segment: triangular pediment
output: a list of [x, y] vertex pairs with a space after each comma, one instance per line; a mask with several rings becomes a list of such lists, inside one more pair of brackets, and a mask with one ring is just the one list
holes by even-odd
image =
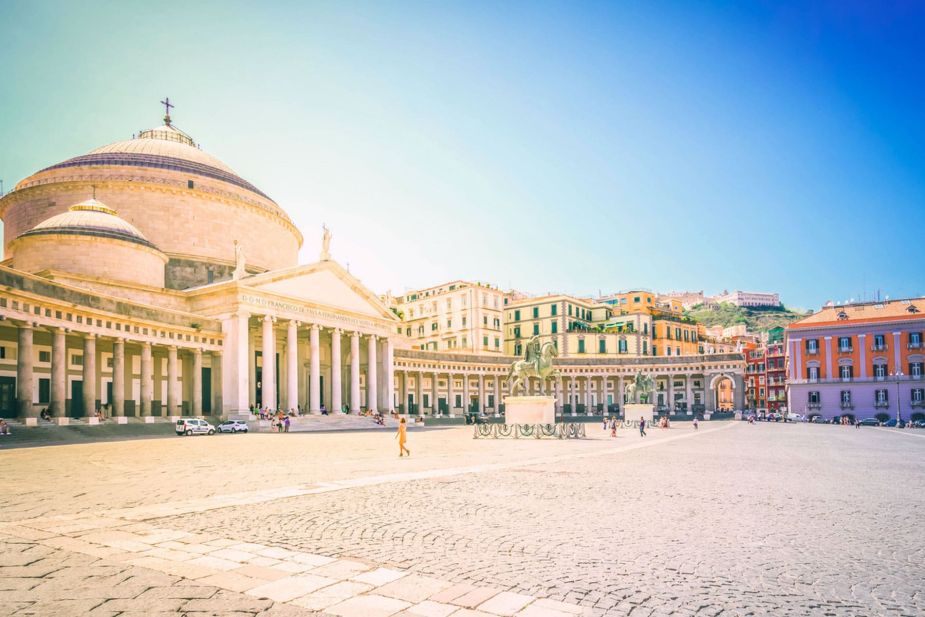
[[396, 320], [395, 315], [381, 302], [377, 296], [337, 263], [333, 261], [325, 261], [284, 270], [273, 271], [242, 279], [239, 284], [253, 289], [287, 297], [291, 299], [348, 311], [357, 314], [380, 319]]

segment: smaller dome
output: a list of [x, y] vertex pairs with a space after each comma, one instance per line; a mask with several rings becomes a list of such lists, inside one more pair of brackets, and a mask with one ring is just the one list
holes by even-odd
[[31, 230], [21, 234], [20, 238], [39, 235], [63, 234], [93, 236], [116, 239], [136, 243], [153, 249], [157, 249], [137, 228], [119, 217], [115, 211], [96, 199], [89, 199], [78, 204], [71, 206], [68, 211], [54, 216], [38, 224]]

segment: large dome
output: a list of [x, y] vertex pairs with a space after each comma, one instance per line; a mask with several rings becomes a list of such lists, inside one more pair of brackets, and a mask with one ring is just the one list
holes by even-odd
[[215, 157], [201, 150], [190, 136], [171, 124], [166, 124], [157, 128], [144, 130], [130, 140], [119, 141], [94, 149], [87, 154], [75, 157], [43, 169], [42, 171], [74, 167], [86, 167], [100, 165], [161, 168], [198, 175], [227, 182], [256, 193], [269, 200], [267, 195], [239, 176], [227, 165]]
[[[0, 198], [0, 217], [3, 221], [5, 258], [14, 258], [21, 237], [50, 237], [45, 225], [67, 225], [79, 221], [84, 233], [104, 233], [99, 229], [87, 231], [94, 225], [117, 220], [131, 227], [108, 228], [104, 231], [140, 245], [147, 241], [168, 257], [164, 284], [170, 289], [184, 289], [231, 278], [235, 269], [235, 241], [242, 246], [247, 257], [246, 271], [256, 273], [296, 266], [303, 237], [284, 210], [269, 197], [220, 160], [200, 149], [192, 137], [175, 126], [166, 116], [163, 125], [141, 131], [130, 139], [114, 142], [42, 169], [19, 182], [15, 190]], [[86, 209], [68, 212], [68, 206], [85, 199], [91, 192], [103, 201], [117, 205], [118, 217]], [[72, 233], [70, 242], [79, 242]]]

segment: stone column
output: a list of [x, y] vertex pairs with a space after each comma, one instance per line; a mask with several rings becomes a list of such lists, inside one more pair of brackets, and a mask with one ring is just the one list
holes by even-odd
[[176, 346], [168, 346], [167, 371], [167, 401], [166, 416], [177, 416], [182, 415], [182, 408], [179, 408], [181, 402], [179, 394], [178, 373], [178, 351]]
[[394, 407], [395, 388], [394, 375], [394, 346], [392, 338], [386, 338], [385, 343], [385, 373], [386, 393], [387, 397], [386, 404], [386, 410], [391, 411]]
[[486, 395], [484, 378], [484, 374], [480, 373], [478, 375], [478, 410], [479, 414], [484, 413], [486, 402]]
[[140, 416], [149, 417], [152, 415], [152, 406], [154, 386], [153, 377], [153, 357], [151, 344], [147, 342], [142, 342], [141, 359], [140, 392], [141, 401], [140, 404]]
[[602, 411], [603, 415], [607, 415], [609, 410], [608, 407], [608, 377], [604, 374], [601, 379], [601, 395]]
[[439, 416], [439, 403], [438, 380], [438, 376], [436, 372], [431, 374], [432, 383], [431, 384], [431, 402], [432, 416]]
[[705, 412], [712, 413], [716, 411], [716, 392], [713, 387], [712, 380], [714, 376], [706, 374], [704, 376], [704, 396]]
[[367, 391], [367, 406], [370, 411], [374, 412], [378, 410], [377, 403], [377, 391], [378, 386], [377, 377], [377, 352], [376, 354], [377, 338], [375, 335], [370, 335], [368, 342], [368, 358]]
[[360, 410], [360, 356], [359, 333], [354, 331], [351, 335], [351, 377], [350, 412], [353, 414], [358, 414]]
[[745, 387], [744, 378], [740, 375], [735, 375], [732, 380], [733, 382], [733, 397], [734, 411], [743, 411], [745, 400]]
[[615, 402], [619, 407], [619, 413], [623, 415], [624, 409], [624, 395], [625, 391], [623, 383], [623, 379], [622, 375], [617, 377], [617, 390], [615, 398]]
[[125, 416], [125, 342], [123, 338], [115, 338], [113, 345], [113, 362], [112, 385], [113, 394], [112, 407], [112, 415], [115, 417]]
[[470, 394], [470, 387], [469, 374], [465, 373], [463, 376], [463, 405], [464, 413], [469, 413], [471, 403]]
[[496, 375], [494, 381], [494, 404], [492, 410], [494, 415], [498, 415], [501, 398], [501, 379], [502, 379], [500, 375]]
[[84, 412], [84, 417], [93, 417], [96, 409], [96, 400], [97, 396], [96, 385], [96, 334], [87, 334], [84, 339], [83, 376], [83, 390]]
[[67, 382], [66, 332], [64, 328], [55, 328], [53, 332], [52, 349], [51, 385], [49, 412], [53, 417], [62, 418], [66, 416]]
[[576, 379], [573, 375], [570, 379], [569, 392], [568, 400], [571, 407], [571, 415], [576, 417], [577, 413], [577, 408], [578, 400]]
[[559, 376], [556, 381], [556, 389], [557, 405], [558, 407], [557, 412], [561, 414], [564, 407], [563, 377]]
[[454, 376], [452, 373], [448, 373], [447, 384], [447, 411], [449, 417], [454, 417], [455, 402], [454, 381]]
[[252, 331], [249, 326], [249, 314], [242, 330], [242, 337], [244, 337], [239, 353], [243, 355], [243, 365], [247, 373], [247, 391], [240, 400], [241, 405], [240, 409], [247, 409], [252, 404], [256, 404], [256, 386], [257, 382], [256, 375], [256, 328]]
[[668, 413], [670, 414], [674, 413], [674, 404], [673, 381], [673, 375], [669, 373], [668, 378], [668, 382], [667, 395], [668, 399], [667, 404], [669, 410]]
[[213, 352], [211, 354], [211, 371], [212, 397], [213, 401], [211, 414], [220, 416], [224, 408], [223, 393], [223, 382], [222, 378], [223, 368], [222, 364], [223, 360], [220, 354]]
[[331, 402], [331, 409], [332, 413], [340, 413], [342, 409], [342, 371], [341, 348], [341, 330], [336, 328], [331, 332], [331, 389], [332, 393]]
[[222, 322], [223, 342], [222, 340], [221, 392], [222, 408], [218, 411], [229, 417], [237, 417], [251, 419], [249, 407], [253, 402], [251, 388], [254, 379], [249, 322], [249, 313], [243, 311], [227, 316]]
[[415, 377], [415, 393], [414, 397], [418, 415], [423, 415], [423, 371], [417, 371]]
[[203, 413], [203, 393], [202, 370], [202, 351], [199, 347], [192, 351], [192, 370], [191, 381], [192, 387], [191, 406], [191, 415], [200, 417]]
[[266, 315], [263, 319], [262, 342], [262, 406], [272, 409], [277, 409], [276, 384], [276, 353], [275, 334], [272, 315]]
[[309, 387], [309, 410], [311, 414], [321, 414], [321, 408], [320, 352], [320, 327], [316, 324], [310, 325], [310, 364]]
[[34, 364], [33, 351], [33, 325], [29, 323], [21, 323], [18, 328], [17, 371], [17, 395], [18, 415], [23, 419], [38, 417], [34, 412], [33, 401], [33, 368]]
[[687, 407], [687, 415], [693, 415], [692, 407], [693, 403], [692, 384], [692, 375], [686, 375], [685, 390], [685, 400]]
[[287, 375], [286, 386], [286, 404], [288, 409], [295, 410], [298, 404], [298, 322], [290, 320], [287, 325], [286, 358], [286, 371]]

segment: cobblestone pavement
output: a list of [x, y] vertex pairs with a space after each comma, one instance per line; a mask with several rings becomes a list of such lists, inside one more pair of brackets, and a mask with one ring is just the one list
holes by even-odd
[[[33, 464], [58, 462], [60, 471], [32, 476], [26, 495], [4, 486], [0, 551], [0, 614], [39, 615], [226, 614], [451, 615], [455, 617], [603, 615], [921, 615], [925, 610], [921, 586], [925, 549], [920, 524], [925, 498], [919, 488], [925, 475], [925, 441], [897, 431], [819, 426], [715, 424], [695, 433], [688, 427], [652, 431], [645, 441], [629, 431], [612, 441], [594, 426], [585, 441], [473, 441], [466, 429], [412, 433], [413, 460], [385, 458], [393, 444], [381, 435], [260, 436], [263, 442], [219, 439], [164, 441], [124, 469], [141, 487], [114, 482], [115, 490], [80, 466], [94, 446], [48, 448]], [[271, 460], [214, 467], [213, 457], [249, 456], [275, 438]], [[214, 486], [204, 491], [189, 490], [199, 472], [182, 472], [199, 457], [209, 462], [203, 474]], [[124, 465], [129, 454], [105, 443], [100, 465]], [[26, 462], [13, 452], [0, 455], [8, 479]], [[59, 475], [72, 481], [66, 500], [49, 495], [62, 487]]]

